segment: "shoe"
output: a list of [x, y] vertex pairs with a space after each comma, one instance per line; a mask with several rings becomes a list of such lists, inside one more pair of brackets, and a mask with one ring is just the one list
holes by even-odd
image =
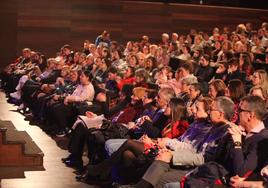
[[24, 114], [25, 118], [30, 119], [34, 117], [32, 116], [34, 116], [32, 112], [29, 112]]
[[64, 158], [61, 159], [62, 162], [65, 163], [65, 161], [71, 160], [71, 153], [68, 157]]
[[109, 179], [104, 179], [99, 176], [91, 176], [87, 173], [82, 174], [84, 175], [80, 175], [75, 177], [78, 182], [81, 182], [92, 185], [96, 185], [102, 187], [111, 187], [112, 183], [113, 182]]
[[25, 108], [25, 106], [23, 102], [22, 105], [21, 103], [17, 109], [19, 111], [26, 109]]
[[85, 172], [79, 175], [75, 176], [76, 180], [79, 181], [83, 179], [86, 179], [88, 175], [86, 171]]
[[66, 134], [70, 134], [72, 131], [70, 128], [66, 127], [65, 130]]
[[62, 137], [66, 136], [67, 133], [64, 131], [60, 131], [57, 133], [56, 134], [57, 137]]
[[55, 131], [55, 129], [53, 127], [45, 125], [45, 126], [42, 127], [42, 130], [47, 134], [51, 136], [55, 136], [57, 132], [58, 133], [59, 132]]
[[112, 184], [112, 188], [135, 188], [135, 186], [133, 185], [123, 185], [116, 182], [113, 182]]
[[14, 98], [15, 99], [20, 100], [21, 99], [21, 95], [17, 92], [12, 92], [14, 93], [10, 93], [10, 97]]
[[24, 111], [24, 114], [30, 113], [31, 112], [29, 108], [27, 106]]
[[78, 169], [82, 169], [83, 167], [83, 162], [81, 161], [74, 160], [70, 159], [72, 160], [67, 160], [64, 162], [67, 167], [75, 168]]
[[37, 117], [33, 116], [33, 118], [29, 120], [29, 124], [32, 125], [38, 125], [39, 123], [39, 119]]
[[82, 175], [82, 174], [86, 173], [86, 166], [82, 166], [82, 167], [76, 169], [76, 171], [74, 172], [78, 177], [78, 175]]

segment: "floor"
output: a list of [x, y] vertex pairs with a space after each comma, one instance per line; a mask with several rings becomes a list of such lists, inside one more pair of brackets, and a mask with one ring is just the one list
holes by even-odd
[[0, 91], [0, 119], [5, 120], [11, 120], [18, 130], [25, 130], [32, 138], [41, 149], [44, 154], [44, 163], [45, 171], [37, 171], [25, 172], [26, 178], [22, 179], [3, 179], [1, 183], [1, 188], [82, 188], [95, 187], [82, 183], [76, 182], [75, 177], [74, 170], [70, 168], [65, 167], [65, 165], [61, 162], [61, 158], [68, 156], [68, 151], [64, 150], [57, 146], [56, 142], [50, 137], [46, 134], [37, 126], [29, 125], [29, 122], [24, 120], [24, 116], [17, 112], [16, 111], [17, 107], [13, 105], [6, 102], [7, 101], [6, 97], [4, 93]]

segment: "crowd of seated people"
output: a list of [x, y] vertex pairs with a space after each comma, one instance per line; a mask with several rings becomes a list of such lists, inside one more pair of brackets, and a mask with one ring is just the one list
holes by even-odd
[[[214, 27], [211, 34], [191, 29], [189, 34], [183, 35], [162, 33], [160, 44], [153, 44], [148, 36], [142, 36], [141, 41], [128, 41], [126, 46], [110, 39], [110, 33], [106, 30], [93, 42], [85, 40], [82, 49], [77, 51], [67, 44], [62, 47], [55, 57], [47, 58], [39, 52], [24, 47], [21, 55], [1, 72], [1, 86], [9, 97], [8, 101], [18, 105], [18, 111], [26, 116], [26, 120], [39, 126], [49, 135], [68, 138], [69, 142], [68, 146], [69, 156], [61, 156], [66, 167], [76, 168], [77, 181], [111, 187], [184, 187], [192, 173], [213, 162], [228, 172], [222, 181], [220, 187], [265, 187], [267, 182], [268, 154], [267, 150], [268, 138], [268, 109], [268, 23], [264, 22], [257, 30], [253, 29], [251, 23], [239, 24], [232, 33], [228, 27], [221, 29]], [[90, 162], [86, 165], [82, 157], [86, 151]]]

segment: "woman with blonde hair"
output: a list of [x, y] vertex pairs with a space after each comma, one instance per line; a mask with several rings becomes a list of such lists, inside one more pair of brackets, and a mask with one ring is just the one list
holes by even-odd
[[268, 76], [266, 71], [261, 69], [260, 70], [256, 70], [253, 74], [252, 78], [252, 82], [253, 86], [260, 86], [263, 90], [265, 95], [267, 96], [268, 94]]

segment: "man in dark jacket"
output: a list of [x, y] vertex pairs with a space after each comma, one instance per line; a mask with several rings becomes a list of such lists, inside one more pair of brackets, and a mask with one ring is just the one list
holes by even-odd
[[[214, 100], [211, 107], [210, 114], [211, 123], [213, 123], [213, 127], [208, 134], [204, 139], [199, 145], [196, 150], [190, 149], [185, 149], [177, 150], [173, 152], [169, 150], [164, 150], [160, 152], [156, 159], [149, 168], [148, 168], [141, 181], [133, 187], [163, 187], [165, 183], [173, 182], [177, 181], [186, 174], [190, 170], [185, 170], [185, 168], [192, 168], [204, 164], [206, 155], [214, 155], [218, 146], [221, 142], [223, 137], [227, 134], [227, 130], [229, 126], [229, 121], [233, 114], [233, 108], [234, 104], [229, 98], [225, 97], [219, 97]], [[177, 168], [179, 167], [181, 169], [172, 168], [175, 164]]]
[[[236, 175], [240, 176], [242, 180], [250, 176], [248, 180], [252, 177], [259, 173], [263, 166], [267, 163], [268, 153], [267, 149], [268, 131], [263, 124], [262, 120], [266, 112], [265, 102], [260, 98], [256, 96], [247, 96], [242, 99], [239, 109], [240, 125], [233, 125], [228, 128], [228, 134], [223, 137], [219, 146], [215, 148], [214, 152], [204, 152], [204, 161], [206, 162], [214, 160], [221, 164], [229, 171], [230, 175]], [[158, 164], [158, 175], [160, 170], [165, 171], [160, 176], [156, 177], [156, 173], [154, 173], [155, 168], [153, 168], [151, 164], [152, 170], [150, 171], [157, 180], [155, 181], [147, 181], [155, 179], [151, 178], [148, 172], [143, 177], [143, 179], [140, 183], [149, 187], [153, 185], [156, 187], [160, 187], [169, 182], [174, 182], [181, 178], [188, 171], [178, 170], [166, 170], [169, 168]], [[221, 113], [219, 108], [215, 109], [212, 106], [212, 110], [216, 113]]]
[[240, 103], [239, 111], [240, 125], [238, 126], [231, 126], [228, 130], [231, 136], [232, 144], [230, 150], [228, 161], [229, 161], [229, 166], [226, 166], [232, 175], [237, 175], [242, 177], [251, 172], [258, 173], [265, 164], [268, 158], [267, 144], [266, 146], [262, 143], [267, 143], [268, 135], [268, 130], [266, 129], [262, 120], [266, 113], [265, 103], [260, 97], [256, 96], [248, 96], [244, 97]]

